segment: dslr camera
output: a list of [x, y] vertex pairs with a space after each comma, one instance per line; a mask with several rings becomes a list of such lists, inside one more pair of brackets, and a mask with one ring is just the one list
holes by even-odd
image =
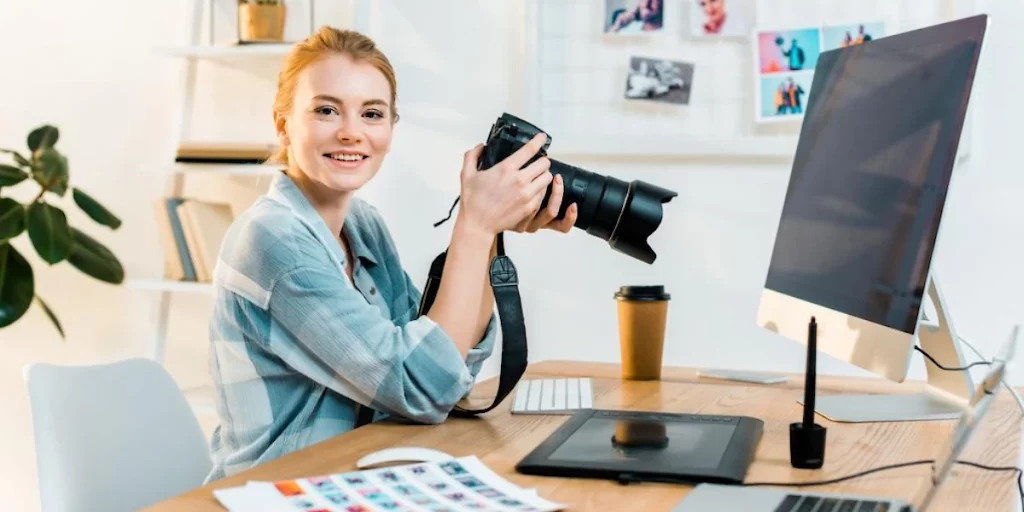
[[[550, 173], [562, 176], [564, 191], [557, 218], [562, 220], [569, 205], [576, 202], [578, 209], [575, 227], [608, 242], [613, 249], [650, 264], [657, 258], [646, 239], [660, 226], [662, 218], [662, 205], [675, 197], [678, 193], [637, 180], [628, 183], [610, 176], [603, 176], [550, 158]], [[504, 113], [492, 126], [478, 164], [478, 170], [489, 169], [522, 147], [543, 130], [509, 113]], [[523, 166], [545, 156], [552, 139], [547, 133], [547, 140], [542, 149]], [[549, 185], [540, 207], [546, 207], [552, 191], [552, 185]]]

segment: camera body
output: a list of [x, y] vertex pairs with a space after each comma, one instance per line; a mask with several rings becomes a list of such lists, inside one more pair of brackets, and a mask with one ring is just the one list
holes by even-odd
[[504, 113], [492, 126], [487, 138], [484, 150], [478, 163], [478, 170], [489, 169], [503, 160], [526, 144], [539, 133], [544, 133], [548, 136], [543, 148], [523, 167], [536, 160], [547, 155], [547, 150], [551, 142], [551, 136], [534, 125], [508, 113]]
[[[662, 204], [671, 200], [678, 193], [637, 180], [628, 183], [609, 176], [603, 176], [550, 158], [550, 173], [561, 175], [564, 186], [563, 196], [556, 219], [562, 219], [569, 205], [576, 203], [578, 208], [575, 226], [608, 242], [612, 248], [651, 264], [657, 257], [645, 240], [660, 226], [662, 218]], [[547, 155], [552, 137], [535, 125], [508, 113], [503, 113], [492, 126], [478, 163], [478, 171], [487, 171], [521, 148], [540, 132], [548, 136], [545, 144], [523, 167]], [[552, 189], [549, 184], [540, 207], [546, 208]]]

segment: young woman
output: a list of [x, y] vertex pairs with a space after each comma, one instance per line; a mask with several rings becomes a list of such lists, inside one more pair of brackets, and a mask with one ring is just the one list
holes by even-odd
[[[519, 170], [543, 146], [543, 134], [486, 172], [476, 171], [483, 144], [466, 151], [460, 177], [461, 199], [438, 292], [430, 312], [417, 317], [421, 292], [402, 266], [386, 225], [375, 208], [352, 195], [376, 175], [391, 145], [393, 125], [398, 121], [395, 75], [389, 61], [370, 39], [358, 33], [325, 27], [292, 48], [280, 73], [273, 117], [281, 150], [273, 159], [287, 169], [274, 177], [270, 190], [237, 219], [224, 239], [214, 275], [215, 301], [210, 329], [212, 373], [218, 394], [217, 407], [221, 422], [211, 438], [214, 463], [208, 482], [354, 429], [360, 403], [379, 413], [421, 423], [441, 423], [458, 401], [468, 394], [485, 359], [491, 354], [498, 326], [488, 274], [498, 232], [534, 232], [543, 227], [568, 233], [578, 215], [574, 204], [562, 221], [554, 221], [564, 191], [560, 179], [553, 180], [545, 157]], [[548, 208], [539, 209], [548, 184], [553, 186]]]

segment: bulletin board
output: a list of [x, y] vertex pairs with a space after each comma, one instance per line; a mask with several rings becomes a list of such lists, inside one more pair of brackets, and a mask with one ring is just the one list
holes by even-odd
[[[661, 0], [661, 16], [640, 24], [638, 15], [626, 30], [614, 31], [615, 14], [634, 8], [637, 0], [532, 0], [526, 8], [523, 84], [524, 108], [530, 120], [552, 135], [551, 154], [580, 156], [741, 157], [789, 159], [794, 153], [802, 117], [798, 114], [777, 115], [776, 105], [766, 106], [767, 89], [772, 88], [773, 102], [778, 103], [777, 85], [794, 74], [798, 83], [809, 85], [813, 70], [787, 73], [764, 67], [765, 58], [756, 41], [761, 38], [779, 42], [779, 51], [789, 50], [793, 39], [799, 40], [807, 62], [820, 52], [857, 37], [860, 25], [880, 36], [890, 35], [975, 14], [974, 0], [713, 0], [724, 5], [730, 23], [711, 24], [699, 0]], [[656, 87], [636, 77], [657, 68], [659, 78], [668, 75], [671, 92], [650, 91]], [[972, 116], [969, 109], [960, 144], [960, 158], [970, 153]], [[807, 29], [816, 29], [815, 35], [808, 37]]]

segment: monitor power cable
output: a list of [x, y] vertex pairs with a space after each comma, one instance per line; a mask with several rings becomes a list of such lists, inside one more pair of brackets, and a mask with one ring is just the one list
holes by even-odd
[[[919, 460], [882, 466], [859, 472], [854, 474], [822, 481], [792, 482], [746, 482], [737, 484], [743, 486], [772, 486], [795, 487], [808, 487], [834, 484], [886, 470], [935, 463], [934, 459]], [[1003, 472], [1008, 471], [1016, 472], [1017, 485], [1023, 511], [1024, 509], [1024, 485], [1022, 485], [1022, 479], [1024, 472], [1021, 468], [1013, 466], [990, 466], [968, 461], [957, 460], [956, 463], [991, 471]]]
[[[913, 348], [920, 353], [939, 368], [946, 371], [965, 371], [975, 366], [984, 365], [989, 365], [992, 363], [988, 359], [967, 340], [958, 335], [957, 339], [977, 355], [982, 360], [969, 364], [964, 367], [947, 367], [937, 362], [933, 357], [918, 346]], [[1016, 390], [1003, 378], [1001, 381], [1004, 386], [1008, 390], [1015, 400], [1022, 415], [1024, 415], [1024, 401]]]

